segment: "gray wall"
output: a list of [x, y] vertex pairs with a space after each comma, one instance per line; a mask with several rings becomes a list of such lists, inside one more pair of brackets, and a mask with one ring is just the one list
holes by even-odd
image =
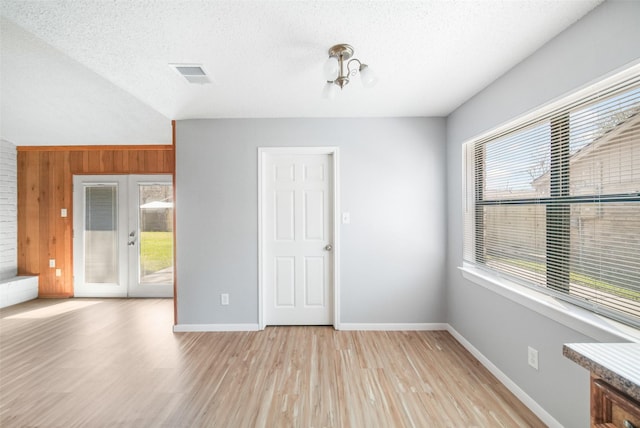
[[[461, 144], [470, 138], [504, 123], [522, 114], [602, 77], [640, 58], [640, 1], [607, 1], [455, 111], [447, 120], [447, 189], [448, 215], [447, 302], [448, 322], [474, 346], [558, 421], [566, 427], [584, 427], [589, 425], [588, 372], [562, 357], [562, 343], [581, 342], [594, 340], [462, 278], [457, 268], [462, 263]], [[539, 372], [527, 367], [527, 344], [539, 349]], [[605, 333], [600, 338], [608, 339]], [[610, 336], [611, 341], [619, 340]]]
[[[176, 144], [178, 324], [230, 324], [258, 322], [258, 231], [257, 148], [275, 146], [339, 146], [341, 210], [351, 212], [351, 224], [341, 226], [341, 323], [442, 323], [446, 318], [445, 309], [444, 272], [446, 251], [445, 180], [445, 119], [397, 118], [393, 119], [247, 119], [178, 121]], [[221, 293], [230, 293], [230, 306], [219, 305]]]

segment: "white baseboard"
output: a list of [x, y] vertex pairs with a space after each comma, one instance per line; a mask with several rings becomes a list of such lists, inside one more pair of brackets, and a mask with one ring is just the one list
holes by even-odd
[[449, 324], [443, 323], [340, 323], [336, 330], [353, 331], [417, 331], [447, 330]]
[[[444, 330], [448, 330], [448, 324], [444, 323], [341, 323], [337, 330], [352, 331], [423, 331]], [[213, 332], [236, 331], [260, 331], [259, 324], [246, 324], [178, 324], [173, 327], [173, 332]]]
[[248, 323], [244, 324], [178, 324], [173, 326], [173, 332], [220, 332], [243, 331], [259, 331], [259, 327], [258, 324], [253, 324]]
[[561, 428], [564, 427], [541, 406], [527, 394], [514, 382], [459, 333], [454, 328], [447, 324], [447, 329], [452, 336], [465, 348], [487, 369], [511, 392], [550, 428]]

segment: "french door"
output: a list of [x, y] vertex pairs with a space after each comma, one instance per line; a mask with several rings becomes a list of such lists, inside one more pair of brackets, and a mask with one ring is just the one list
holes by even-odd
[[74, 180], [74, 251], [74, 296], [79, 297], [173, 297], [173, 200], [172, 177], [167, 175], [75, 175]]

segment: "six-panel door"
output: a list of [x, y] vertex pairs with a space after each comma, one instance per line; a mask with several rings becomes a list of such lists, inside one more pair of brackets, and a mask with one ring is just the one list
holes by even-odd
[[265, 325], [333, 325], [332, 263], [333, 193], [331, 154], [308, 154], [300, 155], [268, 154], [265, 166], [263, 192], [264, 226], [264, 271]]

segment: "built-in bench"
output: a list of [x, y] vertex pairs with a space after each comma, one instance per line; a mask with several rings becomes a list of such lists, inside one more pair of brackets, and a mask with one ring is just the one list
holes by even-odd
[[38, 276], [17, 276], [11, 278], [0, 280], [0, 308], [2, 308], [37, 298], [38, 296]]

